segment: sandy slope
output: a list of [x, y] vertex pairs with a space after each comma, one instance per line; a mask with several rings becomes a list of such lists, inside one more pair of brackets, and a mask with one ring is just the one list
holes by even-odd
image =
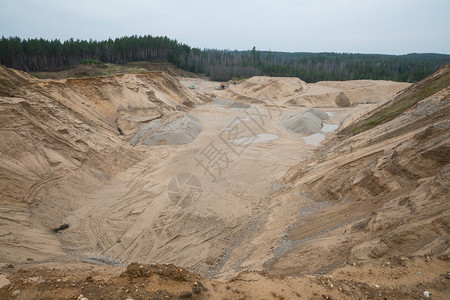
[[304, 93], [307, 88], [307, 84], [298, 78], [292, 77], [278, 77], [274, 78], [263, 76], [255, 76], [237, 85], [233, 90], [239, 94], [258, 99], [269, 99], [273, 101], [276, 101], [287, 98]]
[[287, 104], [297, 106], [307, 106], [322, 107], [331, 105], [340, 92], [344, 92], [347, 96], [352, 104], [376, 103], [380, 103], [393, 96], [399, 91], [399, 87], [405, 88], [410, 84], [404, 83], [400, 83], [388, 81], [383, 81], [360, 80], [356, 81], [328, 82], [319, 82], [309, 86], [308, 90], [300, 96], [294, 96], [284, 102]]
[[11, 284], [0, 290], [0, 298], [11, 298], [14, 293], [19, 293], [16, 299], [75, 299], [82, 295], [90, 299], [243, 299], [385, 299], [425, 299], [423, 292], [428, 291], [431, 295], [431, 299], [448, 299], [449, 284], [446, 277], [447, 267], [442, 261], [434, 258], [413, 258], [404, 257], [387, 260], [379, 260], [368, 262], [345, 264], [325, 276], [285, 276], [275, 275], [265, 272], [243, 272], [229, 281], [221, 282], [203, 278], [197, 274], [190, 274], [184, 269], [170, 265], [145, 265], [133, 264], [127, 268], [90, 265], [78, 263], [63, 265], [54, 263], [35, 267], [23, 267], [20, 272], [14, 272], [14, 269], [1, 269], [7, 275]]
[[[307, 193], [307, 197], [318, 203], [328, 203], [330, 207], [322, 209], [311, 215], [299, 214], [296, 221], [286, 232], [285, 244], [279, 244], [276, 255], [265, 267], [284, 273], [320, 273], [349, 260], [365, 260], [404, 254], [445, 256], [449, 254], [448, 242], [449, 234], [448, 180], [449, 146], [448, 123], [450, 68], [446, 67], [434, 76], [444, 76], [447, 82], [442, 90], [423, 100], [393, 120], [374, 129], [342, 141], [332, 140], [318, 152], [315, 160], [293, 167], [283, 181], [290, 187], [282, 193]], [[422, 93], [413, 89], [406, 93]], [[312, 256], [323, 259], [311, 260]], [[295, 266], [290, 262], [297, 261]]]
[[[263, 89], [277, 99], [258, 98], [254, 93], [240, 93], [238, 86], [224, 91], [214, 90], [217, 84], [199, 79], [176, 79], [164, 73], [149, 73], [98, 78], [63, 80], [37, 80], [17, 71], [1, 68], [1, 113], [3, 142], [0, 149], [1, 200], [0, 205], [0, 262], [33, 264], [51, 260], [77, 262], [89, 255], [103, 255], [125, 262], [172, 263], [208, 277], [230, 279], [245, 269], [292, 275], [325, 273], [352, 261], [385, 260], [394, 255], [448, 255], [448, 210], [446, 206], [448, 162], [445, 157], [448, 152], [448, 88], [436, 94], [395, 120], [368, 132], [343, 140], [328, 132], [321, 148], [306, 143], [301, 135], [284, 129], [280, 124], [284, 114], [302, 111], [318, 106], [333, 116], [326, 123], [344, 126], [391, 98], [408, 84], [401, 83], [369, 81], [301, 83], [301, 89], [291, 89], [298, 85], [298, 80], [278, 79], [277, 88], [271, 89], [271, 78], [257, 78]], [[185, 110], [198, 119], [204, 129], [193, 142], [185, 145], [131, 146], [130, 139], [139, 126], [152, 120], [173, 115], [178, 110]], [[249, 109], [230, 108], [209, 101], [215, 96], [252, 103]], [[355, 105], [347, 108], [335, 107], [334, 98], [342, 90]], [[70, 228], [55, 234], [50, 230], [64, 223], [70, 224]], [[186, 99], [198, 105], [194, 110], [186, 106]], [[432, 134], [420, 134], [433, 124]], [[280, 85], [288, 89], [286, 93], [277, 93]], [[198, 178], [182, 185], [182, 178]], [[248, 291], [255, 299], [260, 294]]]
[[1, 67], [1, 86], [2, 94], [8, 97], [0, 97], [2, 127], [1, 160], [2, 242], [5, 248], [1, 252], [1, 261], [26, 261], [30, 259], [40, 260], [62, 254], [62, 247], [56, 235], [49, 230], [63, 224], [68, 213], [79, 206], [90, 192], [107, 183], [112, 176], [142, 160], [144, 153], [131, 147], [119, 133], [118, 129], [121, 125], [124, 131], [140, 124], [141, 120], [132, 119], [137, 113], [141, 117], [151, 117], [175, 110], [189, 95], [182, 92], [182, 88], [166, 75], [152, 73], [103, 78], [65, 80], [59, 81], [37, 80], [25, 74]]

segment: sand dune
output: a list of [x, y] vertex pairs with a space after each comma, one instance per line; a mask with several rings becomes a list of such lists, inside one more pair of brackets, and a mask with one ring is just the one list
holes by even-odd
[[300, 94], [304, 93], [307, 89], [307, 84], [298, 78], [290, 77], [280, 77], [274, 78], [263, 76], [255, 76], [251, 78], [236, 86], [235, 91], [243, 95], [255, 98], [264, 99], [269, 99], [275, 101], [290, 97], [294, 95]]

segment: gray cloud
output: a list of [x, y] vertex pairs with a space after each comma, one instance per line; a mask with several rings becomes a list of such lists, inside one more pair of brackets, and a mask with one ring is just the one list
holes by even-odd
[[0, 21], [0, 35], [27, 38], [39, 37], [64, 40], [70, 37], [84, 39], [103, 39], [135, 34], [140, 35], [165, 35], [192, 46], [203, 48], [232, 49], [249, 49], [255, 45], [258, 49], [285, 51], [322, 51], [401, 54], [415, 52], [429, 52], [450, 53], [450, 1], [446, 0], [304, 0], [250, 1], [160, 0], [97, 1], [93, 0], [40, 0], [1, 0]]

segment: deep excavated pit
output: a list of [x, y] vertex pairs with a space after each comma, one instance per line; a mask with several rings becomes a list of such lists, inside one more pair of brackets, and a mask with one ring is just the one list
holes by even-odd
[[[394, 135], [404, 120], [379, 129], [378, 136], [388, 136], [376, 144], [367, 136], [356, 136], [346, 144], [333, 143], [321, 148], [316, 146], [332, 140], [338, 127], [343, 127], [385, 102], [408, 84], [378, 81], [320, 83], [307, 85], [296, 79], [257, 78], [224, 91], [216, 91], [212, 82], [196, 79], [178, 79], [159, 73], [57, 81], [34, 79], [22, 73], [2, 68], [2, 76], [18, 82], [7, 89], [9, 97], [1, 97], [2, 107], [2, 183], [0, 258], [2, 262], [26, 263], [29, 257], [38, 263], [57, 257], [61, 260], [81, 260], [87, 257], [109, 257], [122, 263], [137, 262], [173, 263], [206, 276], [228, 279], [245, 270], [265, 270], [289, 274], [312, 274], [318, 270], [329, 270], [345, 259], [370, 259], [364, 253], [382, 256], [391, 241], [375, 233], [386, 229], [378, 217], [398, 201], [401, 214], [418, 209], [411, 194], [409, 200], [400, 199], [404, 187], [413, 185], [412, 181], [423, 176], [422, 186], [425, 190], [432, 172], [422, 174], [413, 168], [422, 162], [416, 161], [410, 165], [396, 158], [395, 153], [407, 150], [398, 144], [411, 140], [422, 128], [417, 122], [415, 131]], [[339, 92], [346, 92], [352, 103], [350, 107], [337, 107], [334, 101]], [[399, 224], [399, 229], [392, 229], [395, 241], [413, 241], [414, 234], [407, 235]], [[423, 156], [434, 162], [441, 152], [425, 149]], [[292, 246], [280, 256], [276, 255], [281, 243], [288, 240]], [[67, 223], [70, 227], [57, 233], [50, 230]], [[399, 194], [384, 202], [386, 190]], [[368, 204], [360, 199], [375, 198], [379, 201]], [[298, 215], [302, 211], [312, 211], [311, 215]], [[447, 149], [436, 141], [437, 149]], [[426, 191], [417, 191], [416, 195], [425, 195]], [[415, 254], [423, 251], [418, 245]], [[187, 89], [194, 83], [196, 90]], [[347, 168], [359, 168], [357, 173]], [[432, 115], [439, 110], [429, 110]], [[393, 215], [387, 220], [397, 220]]]

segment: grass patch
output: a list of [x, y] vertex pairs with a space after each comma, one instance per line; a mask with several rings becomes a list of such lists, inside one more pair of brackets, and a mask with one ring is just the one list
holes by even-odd
[[88, 60], [83, 64], [73, 66], [67, 70], [62, 71], [58, 72], [40, 72], [28, 73], [36, 78], [43, 79], [57, 79], [78, 78], [93, 77], [108, 76], [126, 74], [132, 74], [141, 73], [145, 72], [145, 70], [130, 66], [118, 65], [99, 62], [99, 64], [92, 63], [90, 62], [94, 60]]
[[388, 122], [398, 116], [403, 112], [414, 105], [418, 102], [432, 95], [450, 85], [450, 68], [448, 68], [441, 73], [430, 77], [414, 85], [407, 89], [395, 99], [391, 102], [380, 108], [370, 116], [362, 120], [357, 121], [340, 131], [339, 134], [344, 135], [355, 135], [373, 128], [381, 124]]
[[29, 73], [30, 75], [36, 78], [41, 79], [41, 77], [40, 73]]
[[104, 63], [100, 61], [92, 59], [83, 59], [81, 63], [83, 65], [104, 65]]

